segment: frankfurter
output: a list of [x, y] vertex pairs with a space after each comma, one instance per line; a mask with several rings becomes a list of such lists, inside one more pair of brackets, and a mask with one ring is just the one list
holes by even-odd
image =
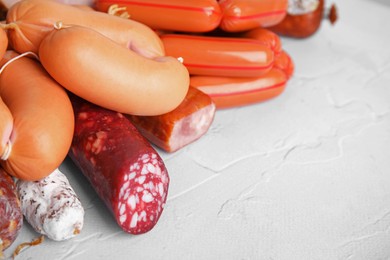
[[277, 34], [266, 28], [259, 27], [239, 34], [238, 37], [241, 37], [254, 39], [269, 47], [274, 53], [275, 56], [279, 55], [282, 50], [282, 45], [280, 37]]
[[287, 79], [290, 79], [293, 74], [295, 70], [295, 65], [292, 58], [291, 57], [285, 50], [282, 50], [279, 55], [276, 56], [274, 64], [274, 68], [277, 68], [283, 71], [286, 75]]
[[254, 0], [220, 0], [219, 3], [223, 14], [220, 26], [221, 29], [229, 32], [236, 32], [250, 30], [259, 27], [269, 27], [277, 24], [283, 20], [286, 15], [288, 6], [288, 0], [260, 0], [262, 1]]
[[3, 251], [9, 247], [15, 240], [19, 234], [23, 224], [23, 217], [19, 199], [16, 192], [16, 185], [11, 177], [4, 169], [0, 167], [0, 228], [0, 259], [3, 255]]
[[126, 115], [142, 134], [144, 136], [152, 143], [167, 152], [174, 152], [190, 144], [197, 140], [207, 132], [214, 118], [215, 112], [215, 106], [210, 97], [198, 89], [190, 87], [186, 96], [182, 103], [174, 110], [168, 113], [158, 116], [142, 116]]
[[[0, 63], [3, 70], [0, 76], [0, 89], [1, 97], [9, 109], [14, 119], [13, 128], [9, 144], [11, 147], [8, 155], [0, 160], [0, 163], [8, 173], [20, 179], [27, 180], [37, 180], [45, 177], [55, 170], [62, 162], [65, 158], [70, 147], [73, 135], [74, 125], [73, 110], [68, 96], [64, 88], [51, 78], [40, 64], [34, 59], [27, 57], [20, 57], [15, 51], [7, 51]], [[19, 59], [14, 60], [15, 57], [19, 57]]]
[[65, 174], [58, 169], [56, 169], [46, 177], [37, 181], [16, 180], [17, 193], [21, 203], [22, 213], [27, 221], [37, 233], [44, 235], [53, 240], [58, 241], [66, 240], [74, 237], [80, 233], [82, 229], [84, 221], [84, 209], [77, 195], [70, 184]]
[[69, 156], [91, 184], [99, 196], [104, 202], [113, 215], [120, 228], [129, 234], [140, 234], [150, 231], [157, 223], [162, 213], [168, 193], [169, 179], [168, 171], [159, 155], [149, 142], [144, 138], [130, 121], [122, 114], [93, 104], [72, 95], [72, 100], [75, 113], [75, 131], [72, 146], [69, 152]]
[[200, 76], [192, 76], [190, 80], [190, 86], [197, 88], [210, 96], [213, 101], [216, 105], [217, 109], [222, 109], [243, 106], [261, 102], [275, 97], [281, 94], [285, 89], [287, 78], [284, 72], [279, 69], [274, 68], [261, 77], [253, 78], [222, 77]]
[[64, 24], [79, 25], [88, 27], [98, 31], [119, 44], [126, 47], [143, 56], [151, 58], [163, 56], [164, 52], [161, 41], [154, 31], [145, 25], [135, 21], [118, 17], [101, 12], [88, 10], [70, 5], [64, 4], [51, 0], [22, 0], [11, 7], [8, 12], [6, 20], [7, 24], [2, 26], [7, 28], [11, 47], [17, 52], [22, 53], [29, 51], [37, 53], [40, 43], [45, 36], [54, 29], [55, 24], [60, 21]]
[[[41, 43], [39, 50], [41, 63], [52, 77], [68, 90], [85, 99], [100, 106], [123, 113], [141, 115], [157, 115], [169, 112], [176, 108], [183, 100], [188, 90], [189, 84], [189, 75], [187, 70], [181, 62], [171, 57], [160, 57], [153, 60], [145, 58], [117, 44], [103, 35], [89, 28], [78, 26], [59, 29], [48, 34]], [[105, 73], [101, 73], [104, 67]], [[66, 60], [66, 66], [63, 65]]]
[[290, 0], [286, 17], [279, 23], [269, 28], [271, 30], [280, 35], [288, 37], [299, 38], [306, 38], [312, 35], [317, 32], [320, 27], [322, 21], [324, 17], [329, 19], [332, 25], [336, 22], [337, 18], [337, 11], [334, 3], [330, 9], [329, 15], [325, 16], [325, 0]]
[[255, 40], [232, 37], [215, 37], [194, 35], [174, 34], [165, 34], [160, 36], [163, 42], [165, 49], [167, 55], [175, 57], [183, 57], [183, 62], [191, 75], [223, 76], [238, 77], [257, 77], [269, 71], [272, 67], [274, 59], [274, 53], [270, 48]]
[[219, 26], [222, 15], [220, 7], [216, 0], [188, 0], [184, 1], [180, 0], [171, 0], [167, 1], [155, 0], [138, 0], [134, 1], [130, 0], [97, 0], [95, 4], [95, 8], [100, 11], [107, 12], [113, 4], [117, 4], [119, 8], [125, 8], [131, 19], [142, 23], [154, 29], [158, 29], [187, 32], [205, 32], [213, 30]]

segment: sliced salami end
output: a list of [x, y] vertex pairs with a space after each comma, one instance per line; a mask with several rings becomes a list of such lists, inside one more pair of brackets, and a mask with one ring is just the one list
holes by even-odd
[[168, 173], [160, 156], [147, 140], [124, 115], [95, 105], [73, 96], [72, 100], [74, 107], [76, 121], [73, 142], [69, 154], [71, 158], [87, 178], [99, 196], [111, 211], [118, 225], [126, 232], [133, 234], [142, 234], [152, 229], [157, 222], [163, 210], [167, 197], [169, 181]]

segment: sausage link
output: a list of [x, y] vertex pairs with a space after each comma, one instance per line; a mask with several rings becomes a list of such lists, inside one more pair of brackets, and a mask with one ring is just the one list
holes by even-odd
[[11, 177], [4, 169], [0, 167], [0, 258], [1, 258], [3, 251], [9, 247], [15, 240], [19, 234], [23, 224], [23, 216], [19, 200], [17, 196], [16, 189], [16, 185]]
[[254, 0], [221, 0], [219, 1], [223, 15], [221, 21], [220, 28], [229, 32], [236, 32], [250, 30], [259, 27], [270, 27], [282, 21], [286, 14], [288, 6], [288, 0], [260, 0], [262, 1]]
[[218, 109], [229, 108], [253, 104], [264, 101], [280, 95], [285, 89], [287, 78], [283, 71], [279, 69], [274, 68], [263, 76], [256, 78], [219, 77], [203, 76], [192, 76], [190, 82], [190, 87], [195, 87], [199, 89], [210, 96]]
[[174, 110], [168, 113], [158, 116], [141, 116], [127, 115], [132, 122], [137, 128], [150, 142], [168, 152], [174, 152], [197, 140], [207, 132], [214, 118], [215, 112], [215, 106], [210, 97], [198, 89], [190, 87], [186, 96], [182, 103]]
[[138, 0], [134, 1], [130, 0], [96, 0], [96, 9], [106, 13], [113, 4], [117, 4], [119, 8], [125, 8], [131, 19], [142, 23], [154, 29], [188, 32], [207, 32], [213, 30], [219, 26], [222, 15], [220, 7], [216, 0], [170, 0], [166, 1], [156, 0]]
[[187, 68], [191, 75], [221, 76], [240, 77], [257, 77], [269, 71], [272, 67], [274, 59], [274, 54], [270, 48], [255, 40], [242, 38], [230, 37], [219, 37], [201, 36], [177, 34], [165, 34], [160, 36], [163, 42], [167, 55], [175, 57], [183, 57], [183, 63]]
[[82, 8], [54, 1], [40, 0], [22, 0], [11, 7], [8, 12], [6, 19], [10, 44], [15, 51], [22, 53], [29, 51], [37, 53], [41, 41], [49, 32], [53, 30], [56, 23], [60, 21], [65, 24], [85, 26], [98, 31], [119, 44], [134, 51], [135, 52], [149, 58], [163, 56], [164, 52], [162, 44], [155, 32], [145, 25], [130, 19], [126, 19], [105, 13], [96, 11], [86, 10]]
[[[4, 102], [8, 107], [14, 119], [13, 128], [9, 143], [12, 149], [7, 157], [0, 160], [0, 163], [8, 173], [20, 179], [27, 180], [37, 180], [47, 176], [59, 166], [65, 158], [70, 147], [72, 139], [74, 127], [74, 122], [72, 106], [66, 91], [56, 81], [51, 78], [40, 64], [35, 60], [25, 56], [21, 56], [13, 51], [7, 51], [0, 64], [3, 69], [0, 75], [0, 95]], [[17, 57], [21, 58], [14, 60]]]
[[141, 234], [149, 231], [155, 226], [161, 215], [167, 198], [169, 182], [169, 175], [160, 156], [147, 140], [142, 136], [131, 122], [123, 114], [102, 108], [73, 96], [73, 101], [76, 122], [73, 142], [69, 153], [70, 157], [89, 181], [97, 193], [112, 213], [118, 225], [126, 232], [133, 234]]
[[32, 226], [35, 231], [55, 241], [60, 241], [69, 239], [79, 234], [82, 229], [84, 221], [84, 209], [80, 201], [64, 173], [57, 169], [46, 177], [37, 181], [29, 181], [17, 180], [17, 190], [21, 205], [23, 214], [28, 223]]

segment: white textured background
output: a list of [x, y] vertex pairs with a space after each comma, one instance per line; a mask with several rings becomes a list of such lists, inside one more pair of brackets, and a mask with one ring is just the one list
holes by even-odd
[[[147, 234], [136, 236], [126, 234], [119, 229], [110, 214], [81, 174], [68, 159], [60, 169], [65, 171], [86, 209], [85, 226], [78, 237], [66, 242], [54, 242], [47, 239], [42, 245], [25, 249], [16, 259], [133, 259], [205, 259], [314, 260], [318, 259], [363, 260], [390, 259], [390, 23], [390, 0], [336, 0], [340, 18], [334, 27], [325, 20], [315, 36], [304, 40], [283, 39], [283, 47], [294, 59], [296, 70], [284, 93], [271, 101], [241, 108], [219, 111], [209, 132], [197, 142], [174, 154], [161, 153], [171, 176], [170, 191], [166, 207], [156, 227]], [[38, 237], [26, 223], [21, 234], [5, 255], [10, 255], [17, 244]]]

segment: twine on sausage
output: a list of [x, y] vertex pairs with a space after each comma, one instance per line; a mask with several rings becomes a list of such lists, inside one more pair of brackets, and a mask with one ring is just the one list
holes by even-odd
[[0, 159], [4, 161], [6, 161], [9, 157], [11, 153], [12, 149], [12, 144], [11, 140], [8, 140], [6, 144], [4, 152], [1, 156]]
[[19, 56], [16, 56], [8, 61], [2, 66], [0, 70], [0, 75], [6, 67], [13, 62], [23, 57], [30, 55], [34, 57], [35, 59], [39, 60], [39, 59], [38, 55], [33, 52], [29, 51], [24, 53], [17, 55]]

